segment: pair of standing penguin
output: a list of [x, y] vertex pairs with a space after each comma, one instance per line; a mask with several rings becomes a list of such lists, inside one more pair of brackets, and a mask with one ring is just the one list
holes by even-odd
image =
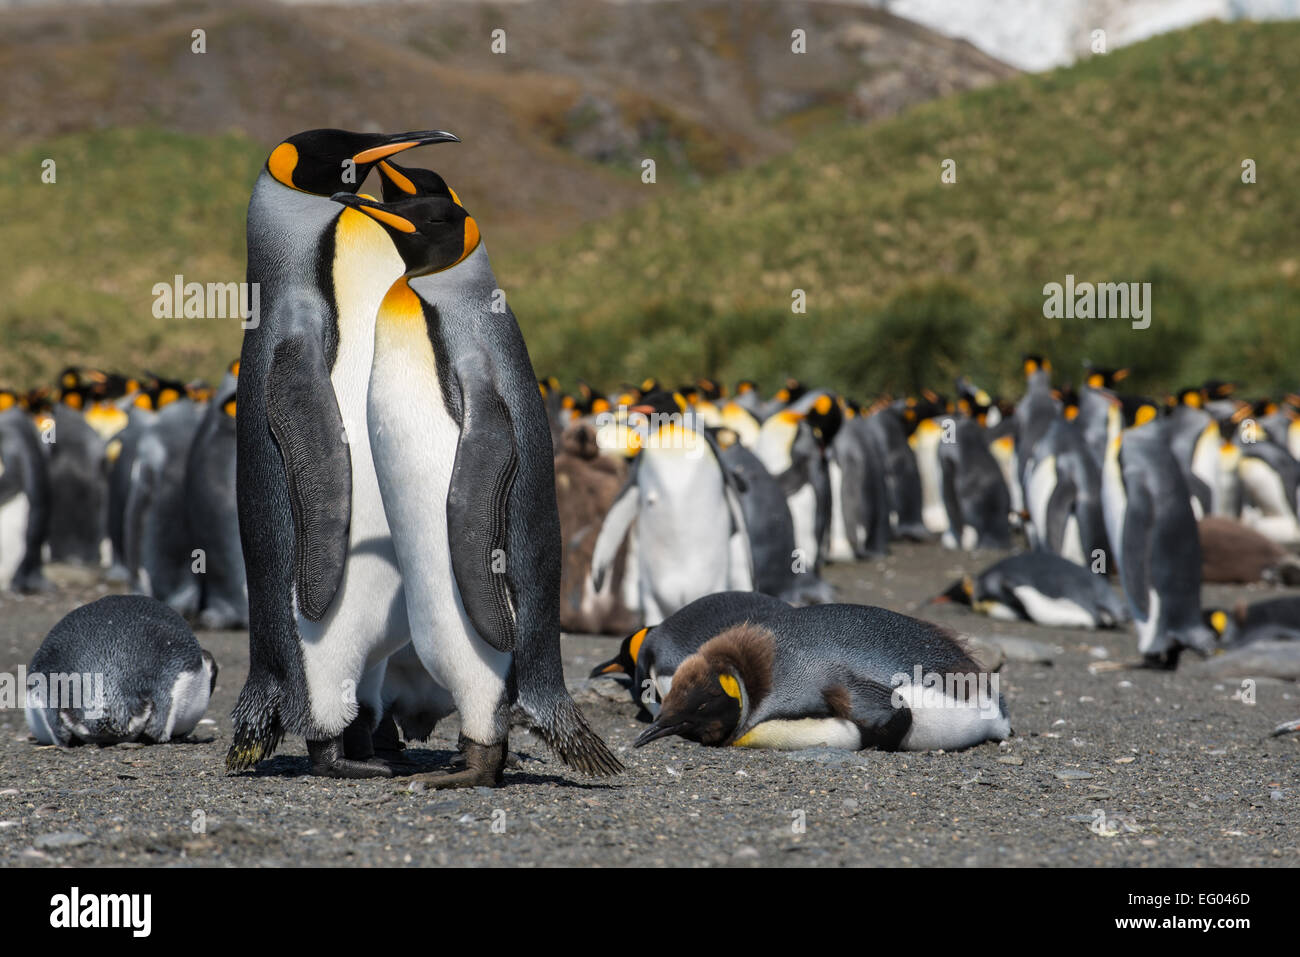
[[[433, 787], [497, 785], [505, 765], [512, 704], [566, 764], [592, 776], [622, 769], [565, 690], [559, 648], [560, 545], [549, 428], [523, 337], [497, 286], [476, 223], [441, 177], [428, 170], [400, 168], [391, 158], [406, 149], [457, 138], [439, 130], [390, 135], [314, 129], [291, 137], [274, 148], [254, 187], [248, 214], [248, 282], [260, 284], [261, 316], [245, 333], [239, 378], [237, 492], [250, 602], [250, 673], [236, 706], [228, 767], [240, 771], [269, 756], [286, 733], [305, 736], [314, 774], [347, 777], [390, 776], [393, 769], [375, 757], [371, 735], [383, 715], [389, 658], [409, 643], [427, 674], [411, 674], [409, 655], [401, 655], [400, 682], [434, 720], [459, 711], [465, 770], [420, 777]], [[385, 203], [357, 193], [372, 169], [379, 169]]]

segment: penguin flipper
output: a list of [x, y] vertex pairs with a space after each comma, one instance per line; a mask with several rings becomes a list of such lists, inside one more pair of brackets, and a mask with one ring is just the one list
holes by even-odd
[[591, 579], [595, 590], [599, 592], [603, 586], [605, 578], [629, 529], [639, 510], [639, 495], [637, 481], [637, 459], [628, 474], [627, 480], [604, 517], [594, 546], [591, 567]]
[[1150, 494], [1141, 485], [1129, 488], [1122, 532], [1122, 557], [1119, 570], [1123, 588], [1139, 620], [1145, 620], [1149, 614], [1148, 601], [1150, 582], [1148, 565], [1152, 558], [1151, 549], [1153, 515]]
[[266, 379], [266, 407], [270, 428], [284, 459], [295, 529], [295, 586], [298, 607], [309, 620], [318, 621], [324, 617], [342, 580], [348, 548], [351, 504], [351, 462], [343, 420], [319, 343], [308, 337], [291, 337], [277, 343]]
[[1044, 539], [1044, 544], [1047, 550], [1058, 555], [1062, 552], [1068, 520], [1075, 509], [1077, 498], [1077, 489], [1072, 480], [1061, 476], [1058, 471], [1058, 480], [1050, 495], [1046, 508]]
[[[912, 711], [906, 706], [898, 706], [893, 699], [893, 690], [880, 683], [854, 675], [850, 675], [836, 688], [842, 690], [841, 698], [847, 701], [847, 713], [841, 715], [856, 724], [862, 737], [860, 749], [898, 750], [912, 723]], [[832, 698], [827, 699], [834, 712], [838, 703]]]
[[515, 647], [515, 617], [505, 565], [510, 493], [519, 464], [510, 412], [500, 394], [490, 389], [462, 389], [462, 415], [461, 430], [447, 500], [447, 517], [453, 571], [465, 609], [478, 634], [500, 652], [511, 652]]

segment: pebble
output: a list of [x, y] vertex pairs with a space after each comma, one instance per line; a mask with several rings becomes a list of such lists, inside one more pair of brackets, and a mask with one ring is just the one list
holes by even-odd
[[1085, 780], [1093, 778], [1093, 774], [1081, 769], [1069, 769], [1068, 768], [1054, 772], [1055, 777], [1062, 780]]
[[996, 759], [998, 763], [1013, 766], [1020, 766], [1024, 764], [1024, 761], [1022, 757], [1014, 755], [1003, 755]]
[[89, 843], [91, 839], [83, 834], [73, 831], [65, 831], [41, 835], [36, 838], [33, 843], [36, 848], [41, 849], [76, 847]]

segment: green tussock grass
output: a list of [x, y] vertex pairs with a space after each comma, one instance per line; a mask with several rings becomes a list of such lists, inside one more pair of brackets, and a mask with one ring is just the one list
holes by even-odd
[[[652, 374], [674, 381], [705, 373], [728, 380], [752, 376], [771, 388], [787, 373], [863, 397], [930, 384], [945, 390], [960, 371], [1014, 395], [1022, 351], [1052, 355], [1060, 380], [1077, 379], [1081, 360], [1133, 367], [1132, 388], [1153, 392], [1210, 377], [1235, 378], [1257, 393], [1300, 386], [1300, 100], [1300, 24], [1206, 24], [1055, 71], [926, 104], [878, 125], [815, 133], [788, 156], [691, 186], [662, 164], [651, 202], [530, 251], [495, 256], [494, 265], [527, 337], [537, 370], [608, 386]], [[243, 279], [245, 207], [266, 148], [238, 135], [192, 136], [137, 128], [71, 135], [0, 156], [0, 239], [8, 267], [0, 276], [0, 384], [31, 385], [72, 361], [214, 379], [240, 346], [236, 321], [154, 319], [152, 286], [178, 273], [201, 282]], [[1125, 320], [1044, 319], [1042, 288], [1069, 273], [1081, 281], [1152, 282], [1152, 327], [1135, 332]], [[40, 183], [40, 160], [58, 160], [58, 184]], [[807, 315], [789, 311], [794, 288], [807, 292]], [[957, 184], [940, 183], [941, 162], [956, 160]], [[1256, 161], [1258, 183], [1241, 183], [1241, 162]]]
[[[1288, 92], [1300, 88], [1300, 24], [1207, 24], [1056, 71], [921, 106], [878, 126], [816, 135], [787, 156], [698, 187], [674, 190], [641, 209], [589, 227], [567, 241], [508, 263], [509, 291], [539, 370], [581, 375], [603, 384], [653, 373], [674, 381], [700, 373], [774, 381], [787, 373], [863, 395], [933, 384], [946, 389], [959, 371], [1015, 392], [1021, 352], [1053, 355], [1061, 380], [1076, 379], [1081, 361], [1134, 367], [1134, 388], [1156, 390], [1213, 376], [1236, 378], [1257, 392], [1296, 388], [1300, 249], [1300, 103]], [[1044, 319], [1043, 284], [1063, 281], [1069, 272], [1079, 281], [1152, 282], [1152, 325], [1140, 332], [1122, 320]], [[808, 315], [791, 314], [791, 290], [807, 291]], [[1248, 157], [1257, 163], [1258, 183], [1242, 184], [1241, 162]], [[941, 163], [950, 157], [957, 163], [957, 183], [941, 183]]]
[[[23, 388], [46, 380], [66, 364], [85, 363], [132, 371], [147, 369], [181, 378], [205, 376], [214, 382], [239, 349], [242, 335], [238, 320], [160, 319], [153, 316], [153, 285], [182, 274], [187, 281], [213, 282], [243, 281], [245, 266], [244, 218], [250, 188], [265, 157], [265, 148], [237, 135], [201, 137], [150, 130], [122, 129], [66, 136], [0, 157], [0, 248], [6, 249], [7, 268], [0, 282], [0, 382]], [[42, 183], [42, 160], [55, 160], [56, 183]]]

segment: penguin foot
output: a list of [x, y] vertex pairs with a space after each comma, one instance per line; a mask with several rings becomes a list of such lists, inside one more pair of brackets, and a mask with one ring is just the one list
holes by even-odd
[[484, 745], [468, 739], [464, 739], [463, 751], [465, 764], [464, 770], [445, 772], [432, 772], [411, 776], [411, 781], [420, 782], [433, 789], [480, 787], [500, 787], [508, 755], [507, 746], [504, 740], [496, 744]]
[[321, 741], [307, 740], [307, 745], [311, 764], [310, 773], [315, 776], [356, 779], [384, 777], [393, 777], [393, 771], [386, 763], [374, 758], [360, 760], [344, 758], [343, 753], [342, 737]]

